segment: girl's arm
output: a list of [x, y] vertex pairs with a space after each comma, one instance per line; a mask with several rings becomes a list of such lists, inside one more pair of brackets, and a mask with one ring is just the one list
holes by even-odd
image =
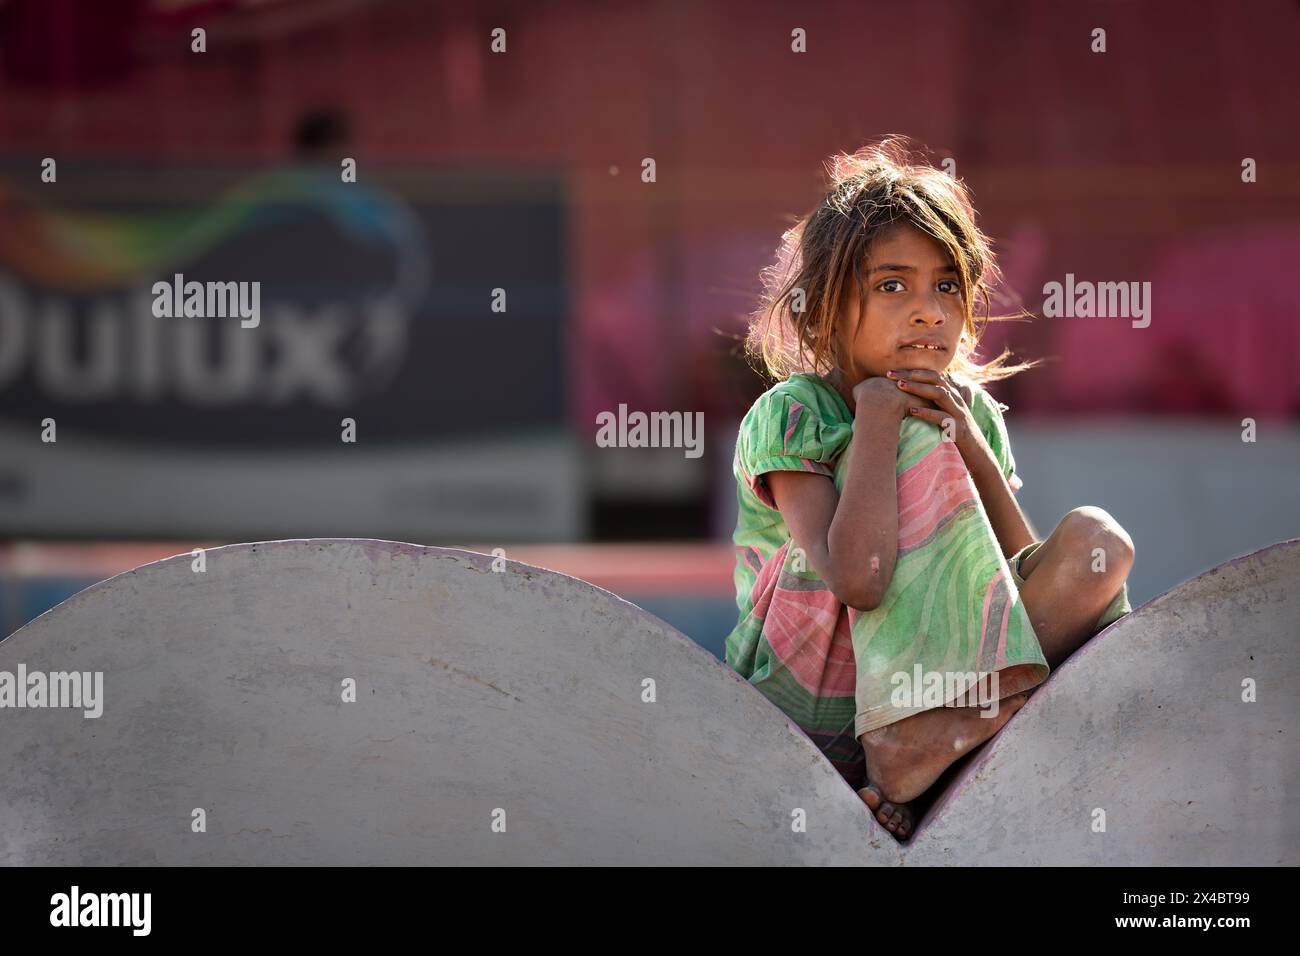
[[965, 389], [960, 389], [946, 376], [931, 370], [907, 370], [900, 376], [901, 388], [912, 396], [928, 398], [932, 407], [911, 414], [944, 428], [951, 419], [955, 442], [976, 488], [1005, 557], [1009, 557], [1038, 539], [1015, 499], [998, 462], [983, 435], [971, 411]]
[[871, 611], [882, 602], [897, 559], [898, 523], [896, 459], [900, 427], [907, 405], [919, 400], [900, 392], [893, 382], [875, 377], [858, 384], [853, 391], [855, 406], [854, 440], [850, 444], [846, 475], [842, 494], [837, 492], [832, 481], [825, 476], [791, 471], [770, 472], [766, 476], [775, 501], [797, 546], [804, 551], [808, 563], [842, 603], [862, 611]]
[[967, 466], [1004, 555], [1007, 559], [1037, 539], [1026, 517], [1021, 510], [994, 456], [989, 452], [983, 455], [974, 455], [967, 459]]

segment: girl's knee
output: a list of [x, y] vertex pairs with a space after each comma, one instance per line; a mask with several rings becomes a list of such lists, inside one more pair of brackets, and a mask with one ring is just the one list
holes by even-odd
[[1135, 550], [1131, 537], [1115, 518], [1098, 506], [1083, 506], [1068, 513], [1061, 522], [1060, 530], [1070, 551], [1084, 553], [1097, 571], [1119, 576], [1126, 575], [1134, 562]]

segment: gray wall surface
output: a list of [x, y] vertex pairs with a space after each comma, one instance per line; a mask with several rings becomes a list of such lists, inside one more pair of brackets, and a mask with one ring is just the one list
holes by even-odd
[[[967, 761], [906, 849], [894, 843], [807, 738], [768, 701], [718, 661], [646, 612], [577, 579], [476, 553], [354, 539], [317, 539], [238, 545], [210, 550], [201, 572], [186, 554], [127, 572], [82, 592], [0, 642], [0, 672], [102, 672], [102, 716], [88, 718], [77, 708], [0, 709], [0, 864], [320, 864], [519, 863], [846, 864], [1267, 864], [1300, 862], [1300, 822], [1286, 800], [1300, 785], [1294, 733], [1300, 708], [1293, 690], [1300, 675], [1300, 540], [1280, 544], [1208, 572], [1111, 626], [1042, 684], [1001, 734]], [[356, 681], [356, 702], [343, 699], [347, 679]], [[1255, 682], [1255, 702], [1242, 699], [1246, 680]]]

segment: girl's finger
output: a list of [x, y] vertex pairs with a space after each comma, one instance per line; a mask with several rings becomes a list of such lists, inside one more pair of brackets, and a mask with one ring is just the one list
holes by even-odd
[[956, 404], [969, 406], [970, 402], [965, 388], [959, 386], [951, 376], [945, 373], [940, 373], [930, 369], [916, 369], [914, 370], [899, 370], [899, 374], [888, 376], [895, 378], [937, 385], [948, 390]]
[[966, 388], [957, 384], [950, 376], [945, 375], [944, 378], [950, 389], [960, 398], [963, 403], [969, 405], [969, 401]]
[[952, 419], [952, 414], [941, 409], [927, 408], [920, 406], [910, 406], [908, 410], [913, 417], [920, 418], [938, 425], [942, 426], [943, 422]]
[[[925, 397], [937, 403], [942, 407], [947, 407], [953, 404], [953, 394], [941, 386], [905, 380], [899, 382], [900, 388], [911, 394]], [[949, 408], [950, 411], [955, 411], [955, 408]]]

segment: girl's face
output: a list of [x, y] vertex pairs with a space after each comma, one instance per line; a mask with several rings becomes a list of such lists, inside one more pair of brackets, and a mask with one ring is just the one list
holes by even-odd
[[[898, 224], [877, 237], [870, 245], [865, 282], [866, 298], [860, 303], [856, 288], [850, 287], [837, 330], [844, 372], [850, 386], [868, 377], [883, 377], [888, 369], [927, 369], [943, 372], [953, 360], [963, 328], [964, 310], [956, 268], [943, 245], [910, 223]], [[912, 343], [922, 343], [935, 348], [912, 347]]]

